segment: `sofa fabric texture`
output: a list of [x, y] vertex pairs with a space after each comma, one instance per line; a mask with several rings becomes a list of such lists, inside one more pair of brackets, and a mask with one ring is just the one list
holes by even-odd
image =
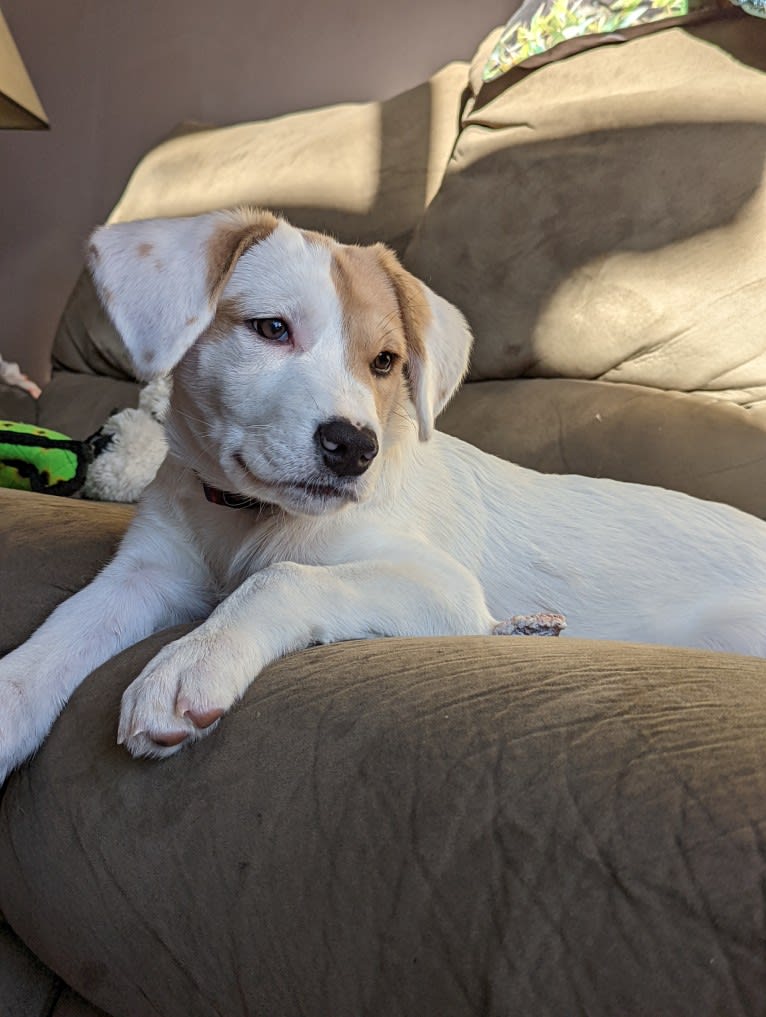
[[47, 968], [19, 939], [0, 915], [0, 1017], [107, 1017], [101, 1010], [93, 1006], [72, 990]]
[[5, 420], [26, 423], [37, 423], [37, 402], [30, 394], [23, 390], [0, 381], [0, 420]]
[[63, 600], [91, 581], [115, 552], [133, 513], [132, 507], [33, 494], [20, 500], [18, 491], [0, 489], [0, 561], [3, 595], [0, 599], [0, 655], [5, 654], [25, 640]]

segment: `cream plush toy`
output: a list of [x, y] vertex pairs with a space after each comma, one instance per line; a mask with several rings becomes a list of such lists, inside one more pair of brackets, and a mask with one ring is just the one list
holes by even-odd
[[136, 502], [145, 488], [154, 477], [165, 456], [167, 448], [163, 424], [169, 403], [171, 380], [166, 376], [154, 380], [140, 392], [138, 409], [129, 408], [113, 414], [89, 440], [94, 449], [95, 458], [89, 466], [82, 493], [85, 498], [105, 501]]

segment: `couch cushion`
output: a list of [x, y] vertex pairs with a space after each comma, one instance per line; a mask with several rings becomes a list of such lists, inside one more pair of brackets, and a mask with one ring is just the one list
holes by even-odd
[[89, 582], [112, 556], [133, 514], [133, 509], [127, 506], [87, 502], [79, 500], [0, 489], [0, 556], [3, 594], [0, 598], [0, 655], [16, 647], [34, 631], [60, 602]]
[[107, 418], [117, 410], [137, 406], [141, 386], [137, 382], [85, 373], [55, 371], [49, 383], [45, 386], [38, 402], [38, 421], [41, 425], [59, 430], [72, 437], [84, 440], [100, 428]]
[[[462, 99], [467, 81], [467, 63], [451, 62], [428, 81], [385, 102], [342, 104], [259, 122], [179, 132], [148, 153], [139, 164], [110, 217], [109, 222], [192, 214], [242, 204], [265, 206], [281, 212], [297, 226], [330, 232], [343, 242], [365, 243], [383, 240], [401, 250], [428, 202], [438, 189], [457, 133]], [[54, 366], [121, 377], [133, 377], [130, 363], [112, 324], [101, 308], [88, 274], [84, 270], [65, 309], [54, 343]]]
[[134, 379], [134, 370], [126, 349], [107, 314], [102, 307], [89, 272], [83, 269], [67, 302], [55, 336], [52, 358], [53, 372], [62, 370], [77, 373], [87, 373], [121, 380]]
[[244, 203], [267, 207], [285, 214], [294, 224], [307, 228], [327, 230], [346, 243], [365, 243], [380, 240], [395, 244], [410, 232], [438, 188], [457, 133], [468, 64], [454, 61], [428, 81], [385, 102], [351, 103], [291, 114], [274, 119], [182, 134], [170, 139], [147, 154], [139, 164], [108, 220], [115, 223], [159, 216], [189, 215]]
[[23, 390], [0, 381], [0, 419], [25, 423], [37, 423], [37, 402], [30, 394]]
[[[465, 311], [478, 337], [470, 371], [474, 379], [526, 376], [602, 379], [689, 391], [724, 392], [747, 403], [766, 394], [766, 245], [766, 76], [682, 30], [674, 29], [613, 47], [603, 47], [536, 70], [467, 115], [442, 187], [425, 215], [405, 257], [406, 265]], [[747, 28], [766, 44], [766, 24], [749, 17]]]
[[57, 997], [60, 984], [59, 979], [38, 960], [18, 938], [0, 915], [0, 1017], [50, 1017], [52, 1006]]
[[766, 519], [766, 415], [708, 397], [660, 391], [642, 386], [563, 379], [522, 379], [510, 381], [471, 383], [463, 387], [439, 420], [438, 428], [476, 445], [483, 450], [528, 467], [551, 473], [574, 473], [654, 485], [729, 504]]
[[19, 939], [0, 915], [0, 1017], [106, 1017], [104, 1012], [88, 1003], [66, 985], [51, 971], [44, 966]]
[[0, 904], [19, 936], [85, 997], [119, 1017], [268, 1014], [272, 1017], [437, 1014], [441, 1017], [496, 1014], [710, 1017], [760, 1014], [766, 993], [766, 942], [761, 894], [766, 868], [763, 850], [766, 701], [766, 662], [748, 658], [606, 643], [518, 638], [383, 640], [314, 648], [270, 666], [211, 738], [165, 762], [133, 761], [114, 741], [121, 691], [168, 636], [144, 642], [95, 673], [78, 692], [34, 761], [9, 780], [0, 815]]
[[103, 1011], [84, 1000], [81, 996], [62, 984], [60, 992], [53, 1010], [45, 1017], [109, 1017]]

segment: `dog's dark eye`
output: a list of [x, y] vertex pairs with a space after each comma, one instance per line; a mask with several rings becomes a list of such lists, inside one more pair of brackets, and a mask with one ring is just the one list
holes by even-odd
[[260, 336], [267, 340], [277, 342], [285, 342], [289, 337], [289, 330], [287, 325], [282, 319], [276, 318], [259, 318], [247, 320], [247, 325]]
[[395, 354], [387, 351], [382, 351], [372, 362], [371, 367], [374, 373], [378, 375], [386, 375], [390, 373], [394, 365], [396, 358]]

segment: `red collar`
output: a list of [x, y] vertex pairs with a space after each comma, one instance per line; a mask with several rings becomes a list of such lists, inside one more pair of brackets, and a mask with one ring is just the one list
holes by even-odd
[[207, 500], [212, 503], [217, 505], [221, 505], [232, 508], [262, 508], [265, 504], [258, 499], [234, 493], [222, 491], [207, 484], [202, 482], [203, 491]]

